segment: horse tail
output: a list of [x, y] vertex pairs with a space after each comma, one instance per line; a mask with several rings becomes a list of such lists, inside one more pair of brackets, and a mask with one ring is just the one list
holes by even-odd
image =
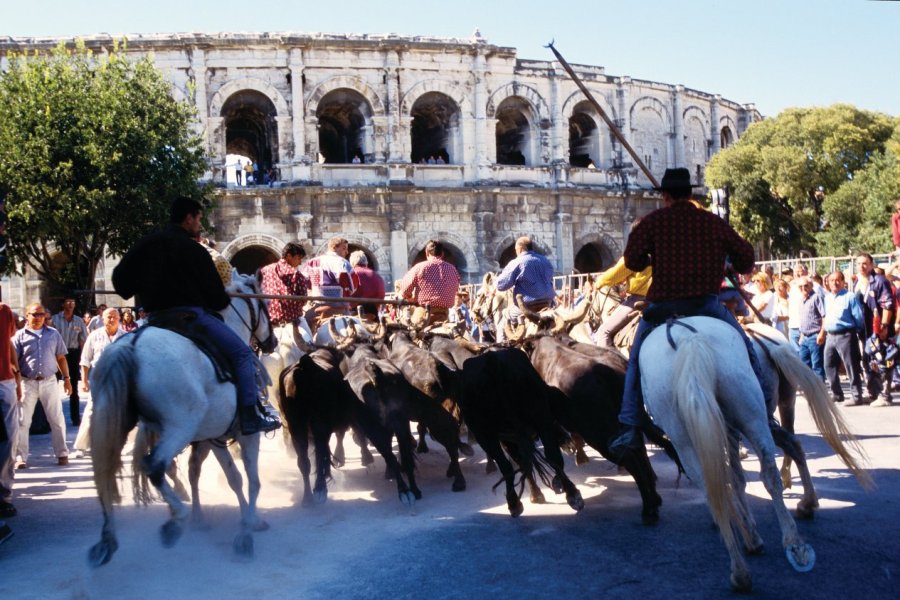
[[866, 456], [865, 452], [830, 399], [825, 384], [806, 366], [789, 346], [783, 344], [767, 345], [773, 361], [784, 376], [794, 385], [802, 390], [817, 428], [823, 438], [853, 474], [864, 489], [873, 489], [874, 483], [868, 472], [860, 463], [854, 454], [865, 460]]
[[128, 434], [137, 422], [137, 415], [131, 400], [131, 386], [137, 366], [134, 345], [125, 341], [107, 347], [90, 374], [93, 408], [90, 433], [95, 486], [101, 503], [105, 508], [121, 501], [117, 480], [117, 476], [122, 467], [121, 452]]
[[706, 494], [711, 514], [728, 547], [736, 547], [735, 530], [740, 531], [745, 539], [749, 539], [741, 512], [734, 494], [737, 484], [733, 469], [728, 460], [728, 432], [724, 417], [716, 399], [717, 375], [716, 369], [717, 359], [712, 349], [701, 335], [692, 335], [679, 341], [674, 361], [673, 383], [675, 412], [683, 426], [698, 459], [705, 485]]

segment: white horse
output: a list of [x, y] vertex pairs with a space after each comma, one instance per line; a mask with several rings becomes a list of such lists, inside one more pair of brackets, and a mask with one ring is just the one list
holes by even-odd
[[[94, 479], [104, 516], [101, 538], [90, 550], [89, 561], [94, 567], [107, 563], [118, 547], [113, 518], [113, 503], [121, 501], [116, 478], [122, 466], [121, 453], [128, 432], [140, 421], [149, 431], [158, 435], [158, 441], [144, 461], [150, 480], [170, 507], [171, 517], [161, 528], [163, 546], [172, 546], [180, 536], [189, 511], [164, 477], [164, 472], [178, 453], [190, 443], [222, 438], [231, 432], [235, 421], [237, 394], [233, 383], [219, 381], [210, 359], [187, 338], [165, 329], [150, 327], [135, 336], [127, 336], [106, 349], [91, 374], [94, 409], [92, 439]], [[244, 499], [240, 476], [224, 447], [216, 449], [217, 458], [223, 465], [241, 506], [242, 530], [235, 540], [235, 551], [245, 556], [252, 555], [251, 530], [259, 526], [255, 511], [259, 487], [258, 466], [259, 434], [238, 437], [249, 482], [250, 502]], [[264, 301], [235, 298], [221, 313], [227, 324], [248, 342], [254, 342], [266, 351], [271, 351], [276, 344]], [[259, 293], [254, 277], [236, 275], [228, 292]]]
[[[705, 317], [690, 317], [657, 328], [644, 341], [639, 361], [645, 402], [654, 419], [667, 433], [674, 444], [689, 477], [704, 489], [712, 516], [723, 538], [731, 560], [731, 585], [735, 591], [748, 592], [752, 589], [751, 575], [736, 536], [740, 534], [747, 551], [753, 553], [761, 550], [763, 543], [749, 509], [744, 490], [746, 482], [739, 458], [738, 433], [742, 434], [755, 450], [761, 466], [761, 479], [772, 500], [782, 533], [782, 542], [789, 562], [798, 572], [813, 569], [815, 554], [811, 546], [803, 542], [782, 497], [782, 484], [775, 462], [775, 447], [768, 423], [768, 416], [761, 389], [753, 376], [743, 342], [731, 326], [718, 320]], [[864, 484], [868, 476], [849, 457], [855, 473]]]

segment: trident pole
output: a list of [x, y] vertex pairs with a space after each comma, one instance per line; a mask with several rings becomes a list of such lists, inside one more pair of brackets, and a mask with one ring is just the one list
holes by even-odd
[[618, 141], [622, 144], [637, 165], [649, 180], [654, 187], [660, 186], [657, 180], [626, 139], [616, 124], [609, 117], [568, 63], [557, 50], [552, 41], [546, 47], [552, 51], [560, 63], [600, 116], [609, 128]]

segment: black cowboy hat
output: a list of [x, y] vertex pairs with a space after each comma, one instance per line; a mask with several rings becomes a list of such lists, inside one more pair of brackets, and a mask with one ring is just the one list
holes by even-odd
[[685, 192], [690, 193], [692, 188], [701, 186], [696, 186], [692, 185], [689, 169], [684, 168], [674, 168], [666, 170], [659, 186], [653, 189], [664, 192]]

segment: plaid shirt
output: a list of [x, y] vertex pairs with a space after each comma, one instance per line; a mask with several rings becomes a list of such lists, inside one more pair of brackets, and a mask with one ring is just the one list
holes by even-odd
[[750, 272], [754, 259], [753, 248], [719, 217], [686, 201], [674, 201], [671, 206], [657, 210], [645, 217], [634, 229], [629, 237], [624, 255], [626, 267], [634, 272], [642, 271], [649, 266], [653, 267], [653, 279], [647, 296], [650, 301], [659, 301], [713, 294], [718, 294], [724, 274], [725, 258], [729, 257], [736, 271], [740, 273]]
[[[262, 290], [264, 294], [283, 295], [295, 295], [302, 296], [307, 295], [308, 285], [307, 278], [283, 259], [265, 266], [260, 269]], [[294, 321], [304, 314], [303, 307], [305, 302], [294, 300], [285, 300], [271, 299], [268, 308], [272, 324], [276, 326]]]
[[799, 330], [801, 335], [808, 337], [816, 336], [822, 328], [823, 321], [825, 314], [825, 307], [823, 297], [812, 291], [804, 301], [801, 308]]
[[459, 275], [457, 270], [452, 264], [434, 256], [428, 256], [427, 260], [414, 265], [401, 280], [399, 291], [402, 298], [414, 298], [419, 305], [430, 305], [437, 308], [451, 308], [455, 302], [455, 296], [459, 287]]

